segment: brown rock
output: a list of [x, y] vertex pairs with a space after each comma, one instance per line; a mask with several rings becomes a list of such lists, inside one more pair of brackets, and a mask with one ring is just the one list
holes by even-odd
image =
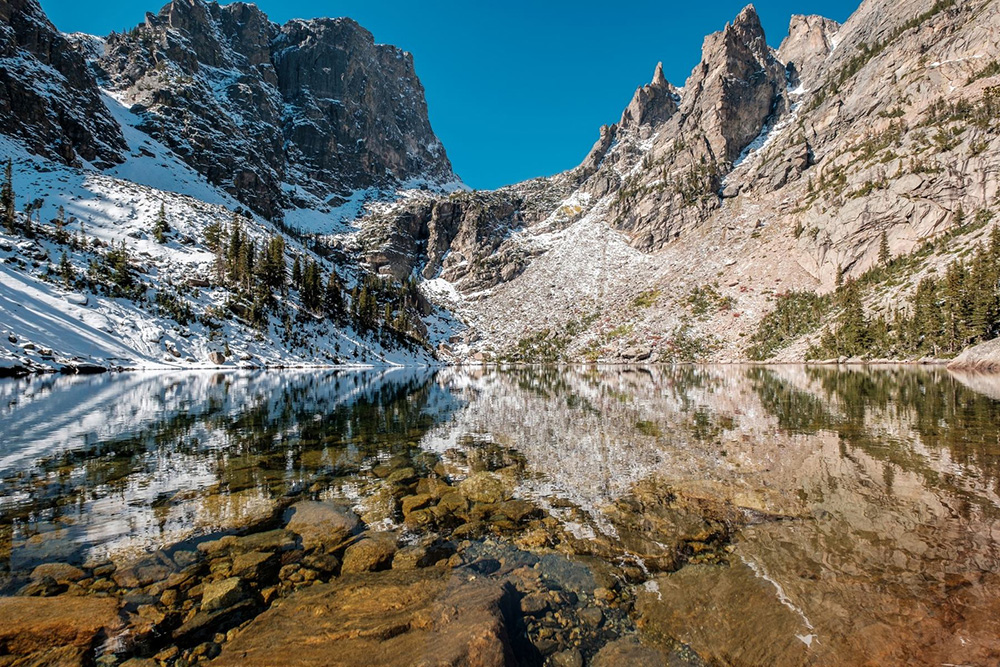
[[302, 501], [292, 506], [290, 510], [291, 514], [286, 527], [301, 537], [303, 545], [306, 549], [322, 548], [332, 550], [342, 544], [359, 527], [359, 519], [354, 512], [338, 504], [330, 502]]
[[376, 533], [357, 542], [346, 549], [344, 553], [341, 571], [344, 574], [375, 571], [388, 568], [391, 564], [393, 558], [397, 551], [396, 539], [394, 535], [385, 533]]
[[403, 498], [401, 504], [402, 510], [404, 517], [408, 515], [413, 511], [423, 509], [432, 503], [434, 499], [430, 494], [416, 494], [418, 495], [408, 496]]
[[266, 571], [276, 569], [278, 561], [277, 556], [273, 553], [255, 551], [236, 556], [233, 560], [231, 571], [233, 575], [239, 577], [253, 581], [259, 580]]
[[106, 598], [60, 596], [52, 598], [0, 597], [0, 652], [10, 656], [33, 656], [21, 664], [50, 664], [67, 665], [82, 664], [103, 634], [115, 632], [122, 628], [117, 601]]
[[644, 646], [634, 639], [626, 638], [609, 643], [598, 652], [591, 663], [593, 667], [621, 667], [625, 665], [632, 667], [666, 667], [667, 663], [662, 653], [654, 649]]
[[34, 581], [39, 581], [48, 576], [57, 582], [61, 584], [80, 581], [86, 577], [85, 571], [65, 563], [46, 563], [38, 566], [31, 572], [31, 579]]
[[242, 580], [237, 577], [232, 577], [221, 581], [205, 584], [201, 608], [205, 612], [210, 612], [230, 607], [239, 602], [246, 597], [247, 592]]
[[509, 500], [512, 496], [512, 491], [498, 475], [488, 472], [478, 472], [471, 475], [459, 484], [459, 490], [465, 497], [474, 502], [485, 503], [497, 503]]
[[450, 578], [446, 572], [434, 569], [349, 576], [332, 584], [320, 584], [296, 593], [254, 620], [226, 646], [215, 664], [221, 667], [283, 664], [289, 667], [300, 665], [330, 664], [331, 659], [343, 665], [467, 665], [471, 667], [492, 667], [515, 663], [503, 611], [508, 606], [507, 589], [493, 583]]

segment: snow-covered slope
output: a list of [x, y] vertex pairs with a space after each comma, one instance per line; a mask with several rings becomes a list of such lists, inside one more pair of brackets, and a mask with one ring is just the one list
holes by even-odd
[[[0, 231], [0, 368], [45, 369], [86, 366], [143, 368], [233, 365], [283, 365], [405, 363], [428, 363], [433, 357], [423, 348], [393, 349], [350, 328], [310, 316], [293, 323], [292, 337], [279, 335], [285, 324], [274, 315], [265, 330], [251, 327], [225, 311], [232, 292], [220, 286], [210, 287], [215, 257], [205, 244], [204, 229], [212, 222], [227, 224], [240, 204], [178, 159], [171, 151], [132, 126], [136, 118], [107, 94], [103, 100], [121, 126], [130, 150], [125, 162], [103, 172], [93, 167], [73, 168], [33, 154], [16, 140], [0, 136], [0, 155], [10, 159], [19, 218], [23, 219], [26, 202], [34, 222], [36, 238]], [[124, 243], [154, 301], [156, 293], [167, 292], [190, 306], [196, 318], [182, 325], [151, 304], [66, 287], [56, 272], [64, 253], [76, 276], [84, 275], [101, 254], [92, 247], [96, 240], [104, 249]], [[245, 232], [258, 246], [280, 231], [268, 221], [244, 211]], [[286, 253], [317, 261], [324, 276], [335, 266], [290, 237]], [[55, 241], [54, 222], [63, 208], [69, 239], [87, 238], [87, 248]], [[172, 230], [166, 243], [157, 243], [151, 230], [162, 205]], [[348, 290], [358, 279], [358, 269], [348, 262], [338, 268]], [[299, 311], [294, 289], [285, 300], [294, 311]], [[444, 336], [448, 327], [428, 318]], [[214, 312], [219, 315], [210, 322], [203, 315]]]
[[446, 192], [463, 188], [427, 120], [423, 91], [410, 55], [394, 47], [375, 44], [370, 33], [349, 19], [297, 21], [278, 27], [253, 5], [175, 0], [133, 30], [103, 38], [58, 32], [36, 0], [0, 0], [0, 167], [3, 189], [0, 195], [0, 374], [59, 369], [432, 363], [436, 345], [454, 335], [451, 315], [430, 305], [406, 276], [378, 276], [358, 252], [356, 217], [371, 202], [404, 196], [408, 188]]

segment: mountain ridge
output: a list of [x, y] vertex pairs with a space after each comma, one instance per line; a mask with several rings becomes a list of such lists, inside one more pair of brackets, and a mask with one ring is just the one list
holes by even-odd
[[[681, 88], [667, 81], [659, 64], [649, 84], [638, 87], [616, 124], [602, 127], [595, 145], [578, 167], [483, 193], [461, 189], [426, 119], [426, 105], [408, 53], [375, 46], [370, 34], [348, 19], [293, 21], [277, 27], [253, 5], [174, 0], [136, 29], [99, 43], [78, 36], [68, 39], [87, 60], [127, 125], [226, 193], [283, 234], [299, 235], [332, 263], [348, 290], [364, 284], [416, 285], [424, 302], [407, 318], [442, 361], [740, 361], [766, 353], [774, 360], [803, 360], [843, 326], [843, 300], [823, 297], [859, 280], [865, 326], [910, 315], [918, 282], [942, 273], [987, 236], [996, 207], [1000, 144], [990, 111], [999, 71], [988, 55], [1000, 51], [1000, 13], [989, 0], [864, 1], [843, 25], [821, 17], [794, 15], [778, 49], [771, 48], [752, 4], [703, 42], [701, 59]], [[761, 340], [792, 294], [821, 295], [822, 315], [762, 346]], [[385, 67], [386, 53], [396, 82], [352, 85], [352, 74]], [[416, 101], [399, 116], [387, 101], [401, 80]], [[926, 345], [878, 348], [893, 358], [910, 358]], [[309, 56], [333, 65], [340, 78], [301, 63]], [[134, 144], [128, 163], [148, 149]], [[137, 171], [104, 165], [128, 178]]]

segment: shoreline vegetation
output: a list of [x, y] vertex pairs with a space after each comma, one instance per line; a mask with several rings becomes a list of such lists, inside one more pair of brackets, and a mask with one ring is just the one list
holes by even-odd
[[1000, 338], [968, 349], [953, 359], [926, 358], [911, 360], [846, 358], [817, 360], [796, 360], [774, 361], [739, 360], [702, 362], [692, 361], [658, 362], [629, 362], [620, 360], [605, 362], [567, 362], [543, 363], [466, 361], [462, 362], [441, 362], [430, 364], [392, 364], [346, 365], [289, 364], [255, 366], [218, 366], [184, 367], [155, 366], [141, 367], [107, 367], [94, 364], [67, 365], [60, 369], [44, 368], [35, 369], [22, 366], [0, 367], [0, 379], [12, 379], [49, 375], [79, 375], [113, 373], [179, 373], [213, 371], [283, 371], [287, 370], [342, 371], [361, 371], [375, 369], [443, 367], [466, 368], [475, 367], [504, 369], [542, 367], [615, 367], [738, 366], [764, 367], [779, 366], [835, 366], [854, 367], [877, 366], [936, 367], [960, 370], [1000, 373]]

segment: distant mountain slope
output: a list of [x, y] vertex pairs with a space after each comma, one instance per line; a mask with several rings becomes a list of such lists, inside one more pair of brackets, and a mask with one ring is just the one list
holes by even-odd
[[[451, 335], [451, 317], [427, 303], [412, 283], [379, 278], [359, 265], [353, 250], [352, 208], [366, 197], [395, 197], [405, 178], [438, 185], [455, 176], [430, 129], [410, 58], [393, 47], [374, 47], [369, 34], [351, 22], [295, 24], [294, 30], [318, 31], [302, 38], [312, 48], [337, 50], [340, 66], [354, 70], [363, 88], [340, 91], [344, 100], [354, 93], [351, 130], [377, 133], [380, 148], [365, 148], [366, 140], [320, 127], [298, 135], [322, 139], [338, 159], [311, 173], [300, 160], [297, 186], [281, 171], [303, 144], [283, 137], [282, 120], [295, 106], [269, 98], [279, 112], [276, 127], [263, 127], [261, 99], [235, 99], [240, 90], [278, 94], [246, 73], [218, 88], [242, 66], [266, 76], [268, 65], [235, 49], [256, 25], [269, 40], [286, 40], [249, 5], [221, 7], [198, 2], [172, 3], [144, 29], [108, 40], [58, 33], [35, 2], [0, 0], [3, 70], [0, 74], [0, 111], [4, 120], [0, 149], [0, 374], [50, 369], [91, 370], [114, 368], [433, 363], [433, 347]], [[84, 61], [123, 64], [118, 81], [152, 63], [153, 73], [134, 89], [101, 90]], [[268, 164], [275, 157], [273, 198], [265, 181], [245, 180], [239, 170]], [[404, 96], [401, 88], [377, 92], [366, 87], [388, 84], [381, 75], [404, 87], [407, 100], [382, 108], [390, 117], [379, 117], [378, 98]], [[280, 150], [276, 156], [263, 151], [253, 132], [271, 136]], [[140, 88], [158, 101], [139, 109], [131, 98]], [[299, 228], [339, 233], [326, 239], [300, 234]], [[143, 44], [143, 55], [135, 65], [127, 49]], [[282, 47], [286, 64], [299, 47], [289, 43]], [[165, 85], [169, 77], [188, 77], [175, 89]], [[352, 145], [350, 155], [337, 146], [338, 136]], [[320, 192], [329, 204], [298, 208], [316, 200]], [[222, 41], [221, 24], [238, 31]], [[157, 30], [163, 52], [148, 39]], [[318, 87], [303, 81], [303, 96]], [[209, 169], [203, 159], [224, 159]], [[366, 66], [378, 69], [378, 76], [363, 73]], [[224, 59], [202, 64], [198, 57]]]
[[[988, 0], [866, 0], [843, 26], [821, 17], [794, 16], [780, 49], [769, 48], [755, 10], [749, 6], [721, 31], [706, 38], [701, 59], [682, 89], [669, 84], [658, 67], [650, 84], [639, 88], [617, 124], [605, 128], [583, 164], [565, 173], [504, 188], [493, 193], [420, 204], [406, 203], [372, 213], [366, 228], [385, 232], [370, 235], [369, 260], [398, 273], [411, 264], [435, 281], [429, 285], [471, 328], [450, 352], [458, 359], [473, 355], [514, 360], [675, 359], [739, 360], [749, 358], [760, 323], [788, 290], [831, 292], [839, 282], [866, 276], [861, 295], [869, 318], [909, 313], [917, 283], [985, 239], [998, 206], [1000, 155], [1000, 6]], [[812, 324], [767, 351], [784, 359], [802, 359], [839, 314], [835, 302]], [[449, 243], [431, 253], [422, 244], [435, 225], [447, 221]], [[918, 355], [906, 346], [887, 346], [874, 354]], [[897, 258], [894, 269], [875, 281], [870, 270]], [[439, 271], [434, 256], [446, 257]]]
[[294, 20], [281, 27], [271, 22], [255, 5], [238, 2], [224, 6], [200, 0], [174, 0], [129, 33], [109, 35], [95, 63], [103, 82], [142, 119], [138, 127], [165, 144], [196, 170], [262, 215], [277, 221], [288, 207], [329, 210], [345, 203], [356, 190], [398, 187], [404, 183], [452, 187], [458, 183], [443, 147], [430, 128], [423, 88], [415, 72], [411, 55], [395, 47], [375, 44], [372, 35], [350, 19]]

